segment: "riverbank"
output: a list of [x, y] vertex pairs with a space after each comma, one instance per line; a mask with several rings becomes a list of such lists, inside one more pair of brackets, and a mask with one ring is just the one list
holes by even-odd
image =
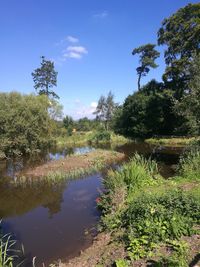
[[69, 178], [73, 178], [92, 173], [100, 170], [110, 164], [115, 163], [122, 161], [125, 157], [124, 153], [119, 153], [114, 151], [110, 151], [98, 149], [82, 155], [76, 155], [68, 156], [63, 159], [48, 162], [42, 165], [36, 167], [32, 169], [27, 170], [23, 172], [17, 173], [17, 181], [26, 181], [27, 178], [37, 179], [58, 180]]
[[168, 138], [150, 138], [145, 140], [145, 142], [154, 145], [159, 145], [172, 147], [175, 146], [181, 146], [181, 147], [189, 145], [193, 142], [197, 140], [200, 140], [200, 137], [170, 137]]
[[65, 264], [59, 264], [60, 267], [91, 266], [91, 267], [102, 266], [115, 266], [119, 267], [138, 266], [146, 266], [151, 263], [157, 266], [175, 266], [180, 267], [193, 266], [199, 262], [200, 237], [200, 155], [198, 150], [190, 152], [181, 159], [176, 177], [166, 180], [159, 174], [156, 162], [147, 160], [136, 154], [129, 163], [124, 164], [120, 170], [114, 171], [110, 171], [104, 181], [106, 192], [97, 199], [97, 205], [101, 209], [102, 213], [100, 225], [100, 233], [97, 237], [92, 246], [84, 251], [80, 256], [71, 260]]
[[72, 146], [72, 147], [76, 146], [80, 146], [90, 144], [124, 144], [130, 141], [126, 138], [120, 135], [117, 135], [112, 132], [105, 132], [108, 133], [106, 137], [110, 137], [109, 138], [105, 138], [102, 134], [102, 136], [100, 136], [101, 133], [94, 131], [89, 131], [87, 132], [78, 132], [72, 133], [72, 135], [71, 136], [59, 137], [55, 139], [56, 144], [58, 147], [62, 147], [66, 146], [68, 147]]

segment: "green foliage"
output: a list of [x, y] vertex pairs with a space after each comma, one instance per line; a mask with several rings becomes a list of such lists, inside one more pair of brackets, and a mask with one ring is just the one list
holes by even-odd
[[152, 81], [140, 89], [140, 79], [148, 73], [151, 67], [156, 68], [155, 59], [160, 55], [155, 49], [155, 45], [149, 44], [139, 47], [133, 50], [133, 55], [140, 54], [140, 65], [137, 69], [138, 77], [138, 85], [139, 91], [127, 97], [122, 107], [117, 112], [114, 118], [113, 128], [115, 132], [131, 138], [144, 138], [156, 135], [200, 135], [200, 122], [199, 105], [200, 101], [199, 84], [199, 72], [200, 66], [199, 62], [200, 40], [199, 34], [200, 20], [200, 3], [189, 4], [183, 8], [179, 9], [176, 13], [163, 21], [161, 27], [158, 32], [158, 44], [166, 47], [164, 56], [167, 67], [163, 76], [163, 83]]
[[124, 259], [119, 259], [115, 261], [115, 263], [116, 267], [128, 267], [129, 265], [128, 261]]
[[96, 115], [96, 119], [104, 123], [105, 127], [105, 130], [108, 130], [109, 128], [109, 124], [110, 124], [114, 113], [116, 109], [117, 105], [114, 101], [114, 96], [110, 90], [107, 97], [103, 96], [101, 96], [99, 100], [97, 105], [96, 110], [94, 113]]
[[193, 53], [199, 52], [200, 37], [199, 33], [200, 19], [200, 6], [199, 2], [194, 4], [190, 4], [180, 9], [175, 13], [171, 16], [163, 21], [162, 25], [158, 32], [158, 45], [166, 45], [165, 56], [165, 61], [167, 65], [166, 71], [163, 76], [164, 79], [170, 86], [175, 92], [176, 96], [178, 99], [182, 96], [184, 91], [188, 89], [188, 82], [190, 78], [190, 74], [188, 71], [193, 58]]
[[162, 256], [160, 260], [156, 262], [154, 262], [154, 266], [157, 267], [167, 266], [172, 267], [188, 267], [188, 247], [187, 243], [184, 242], [179, 240], [180, 241], [174, 240], [167, 240], [167, 243], [170, 249], [173, 250], [172, 256], [171, 254], [170, 257]]
[[72, 117], [70, 116], [68, 116], [66, 115], [63, 120], [63, 125], [67, 130], [69, 126], [70, 127], [73, 127], [74, 125], [74, 121]]
[[170, 137], [168, 138], [150, 138], [145, 140], [145, 142], [150, 143], [148, 144], [159, 145], [172, 147], [181, 146], [186, 146], [191, 144], [195, 139], [195, 137]]
[[160, 54], [155, 48], [156, 45], [152, 44], [148, 44], [144, 45], [134, 49], [132, 53], [132, 55], [140, 54], [140, 61], [139, 59], [140, 66], [135, 70], [137, 70], [138, 78], [138, 90], [140, 90], [140, 81], [142, 76], [146, 76], [149, 72], [151, 67], [152, 68], [155, 68], [159, 66], [155, 63], [155, 61], [160, 55]]
[[55, 86], [57, 86], [57, 73], [54, 68], [54, 62], [50, 61], [51, 60], [46, 60], [44, 56], [42, 56], [41, 59], [41, 67], [34, 70], [34, 71], [32, 74], [33, 79], [35, 86], [34, 84], [34, 88], [37, 90], [35, 91], [39, 90], [39, 95], [44, 94], [48, 97], [59, 98], [59, 97], [51, 88]]
[[179, 240], [184, 236], [189, 236], [197, 232], [195, 226], [200, 224], [200, 199], [199, 190], [187, 191], [183, 191], [180, 187], [176, 187], [176, 183], [171, 184], [171, 181], [165, 181], [159, 176], [157, 166], [154, 161], [147, 160], [137, 154], [129, 162], [123, 165], [121, 169], [114, 171], [110, 171], [104, 181], [106, 192], [102, 194], [98, 202], [98, 206], [102, 209], [102, 214], [101, 222], [103, 228], [113, 232], [119, 232], [124, 233], [120, 238], [126, 245], [127, 252], [131, 261], [146, 257], [151, 258], [156, 250], [161, 246], [170, 247], [172, 253], [169, 260], [164, 257], [157, 262], [155, 266], [163, 266], [162, 263], [170, 264], [168, 266], [175, 266], [178, 261], [180, 266], [187, 266], [187, 246]]
[[48, 98], [45, 96], [23, 95], [13, 92], [11, 93], [1, 93], [0, 96], [0, 151], [7, 156], [19, 155], [24, 154], [29, 154], [40, 151], [48, 147], [51, 143], [51, 137], [54, 124], [49, 115], [48, 110], [50, 104]]
[[115, 171], [109, 171], [108, 176], [104, 180], [105, 188], [108, 190], [107, 193], [101, 196], [101, 201], [99, 201], [98, 206], [106, 216], [102, 218], [102, 227], [106, 226], [106, 228], [111, 229], [122, 226], [122, 216], [125, 211], [126, 203], [131, 202], [136, 192], [144, 187], [148, 186], [152, 186], [160, 183], [161, 182], [159, 178], [157, 164], [153, 161], [144, 159], [144, 158], [137, 154], [133, 158], [129, 163], [123, 165], [122, 169]]
[[176, 112], [183, 116], [185, 118], [183, 127], [184, 126], [186, 128], [189, 134], [198, 135], [200, 135], [200, 55], [196, 55], [194, 58], [192, 65], [191, 63], [190, 72], [191, 76], [190, 81], [188, 87], [189, 87], [189, 91], [183, 95], [184, 96], [180, 99], [181, 100], [176, 102], [175, 108]]
[[95, 133], [90, 140], [90, 142], [99, 143], [104, 142], [104, 143], [112, 141], [111, 140], [111, 133], [108, 131], [103, 130], [105, 131], [100, 131]]
[[179, 165], [178, 167], [180, 175], [181, 175], [186, 178], [193, 180], [199, 180], [200, 178], [200, 140], [197, 141], [192, 143], [191, 144], [186, 150], [185, 153], [181, 156]]
[[118, 112], [114, 118], [115, 118], [113, 127], [116, 133], [122, 134], [129, 137], [134, 138], [140, 137], [143, 138], [148, 137], [154, 135], [163, 135], [172, 134], [177, 124], [179, 123], [173, 109], [174, 104], [173, 95], [170, 90], [164, 89], [164, 85], [153, 80], [148, 83], [148, 84], [141, 88], [140, 92], [136, 92], [126, 98], [122, 108], [118, 110]]

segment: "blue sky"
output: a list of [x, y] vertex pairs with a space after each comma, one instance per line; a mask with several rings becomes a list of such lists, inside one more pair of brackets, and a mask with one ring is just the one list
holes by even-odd
[[[158, 30], [162, 20], [190, 2], [195, 4], [199, 1], [175, 0], [104, 0], [0, 0], [0, 92], [8, 92], [13, 90], [25, 93], [34, 93], [33, 83], [31, 72], [40, 65], [40, 56], [44, 55], [48, 59], [54, 60], [56, 69], [58, 73], [58, 85], [55, 91], [60, 97], [60, 101], [64, 107], [64, 113], [71, 115], [75, 118], [90, 116], [101, 94], [106, 95], [110, 90], [114, 93], [116, 101], [120, 103], [137, 88], [137, 77], [135, 69], [138, 63], [138, 58], [131, 55], [132, 49], [147, 42], [156, 43]], [[160, 80], [165, 67], [163, 57], [163, 47], [159, 47], [162, 56], [157, 61], [160, 67], [153, 71], [141, 82], [144, 83], [153, 78]]]

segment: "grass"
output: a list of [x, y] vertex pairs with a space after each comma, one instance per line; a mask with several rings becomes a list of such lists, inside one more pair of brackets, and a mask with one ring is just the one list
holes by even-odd
[[97, 143], [95, 140], [95, 136], [99, 133], [96, 131], [91, 131], [87, 132], [77, 132], [72, 134], [72, 136], [60, 137], [56, 138], [56, 143], [58, 147], [69, 146], [80, 146], [90, 144], [97, 144], [95, 143], [104, 144], [108, 143], [115, 144], [123, 144], [128, 142], [129, 140], [124, 137], [123, 136], [114, 134], [112, 131], [108, 133], [110, 133], [110, 140], [99, 140]]
[[74, 148], [75, 144], [77, 146], [81, 146], [87, 144], [90, 139], [93, 135], [93, 132], [91, 131], [87, 132], [77, 132], [72, 134], [71, 136], [59, 137], [56, 138], [56, 143], [58, 147], [69, 146], [73, 146]]
[[[200, 171], [200, 157], [199, 150], [188, 150], [180, 162], [178, 176], [165, 181], [159, 174], [157, 166], [155, 162], [151, 160], [147, 160], [136, 154], [129, 163], [124, 164], [120, 170], [110, 172], [104, 181], [106, 191], [101, 196], [98, 201], [98, 205], [102, 212], [100, 227], [100, 231], [106, 231], [112, 234], [112, 242], [116, 242], [122, 246], [126, 252], [121, 258], [115, 261], [115, 266], [135, 266], [139, 262], [143, 264], [149, 260], [160, 266], [172, 266], [187, 267], [191, 259], [188, 248], [189, 244], [183, 240], [184, 236], [192, 239], [192, 237], [199, 233], [200, 221], [200, 181], [199, 177]], [[190, 245], [190, 251], [195, 244]]]
[[172, 146], [185, 146], [189, 145], [196, 140], [199, 140], [199, 137], [170, 137], [168, 138], [153, 138], [147, 139], [144, 141], [150, 144], [155, 145]]
[[115, 163], [120, 161], [124, 158], [124, 154], [113, 151], [110, 151], [98, 149], [93, 151], [92, 151], [83, 155], [75, 155], [67, 156], [66, 158], [55, 161], [49, 162], [43, 165], [39, 166], [34, 169], [27, 170], [25, 173], [19, 174], [17, 180], [16, 178], [15, 183], [19, 184], [28, 183], [35, 183], [43, 181], [54, 182], [60, 181], [62, 180], [71, 179], [90, 174], [101, 170], [106, 167], [110, 164]]

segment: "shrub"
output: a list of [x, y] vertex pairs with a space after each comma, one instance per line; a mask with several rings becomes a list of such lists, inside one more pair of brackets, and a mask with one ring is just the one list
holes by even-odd
[[123, 217], [124, 224], [123, 226], [130, 230], [127, 231], [127, 245], [132, 259], [136, 259], [147, 255], [150, 250], [159, 242], [165, 242], [170, 239], [179, 239], [182, 235], [188, 236], [194, 233], [193, 225], [200, 222], [200, 197], [180, 191], [174, 190], [161, 194], [153, 195], [149, 193], [145, 194], [141, 194], [138, 198], [133, 200], [129, 205]]
[[[147, 160], [136, 154], [130, 161], [122, 166], [122, 168], [116, 171], [110, 171], [108, 175], [103, 181], [107, 190], [100, 198], [98, 204], [103, 211], [101, 220], [103, 228], [113, 232], [120, 236], [120, 240], [124, 242], [129, 256], [131, 260], [136, 260], [145, 257], [151, 257], [154, 249], [160, 244], [167, 246], [184, 236], [189, 236], [197, 232], [195, 226], [200, 223], [200, 200], [199, 189], [185, 192], [182, 189], [172, 188], [171, 182], [165, 181], [159, 176], [157, 165], [154, 161]], [[182, 253], [183, 263], [185, 260], [186, 254]], [[176, 257], [179, 254], [175, 255], [174, 262], [176, 262]]]
[[110, 142], [111, 140], [111, 133], [108, 131], [100, 131], [94, 134], [94, 136], [89, 140], [92, 142], [98, 143], [99, 142]]
[[192, 142], [190, 146], [188, 147], [183, 155], [180, 160], [179, 166], [178, 167], [180, 174], [181, 175], [186, 178], [193, 179], [200, 179], [200, 140], [199, 140]]
[[0, 93], [0, 148], [1, 154], [5, 154], [7, 157], [12, 156], [24, 154], [30, 154], [41, 150], [48, 147], [51, 142], [51, 137], [53, 129], [53, 123], [48, 112], [48, 108], [50, 107], [50, 102], [46, 96], [22, 95], [18, 93], [13, 92], [11, 93]]

